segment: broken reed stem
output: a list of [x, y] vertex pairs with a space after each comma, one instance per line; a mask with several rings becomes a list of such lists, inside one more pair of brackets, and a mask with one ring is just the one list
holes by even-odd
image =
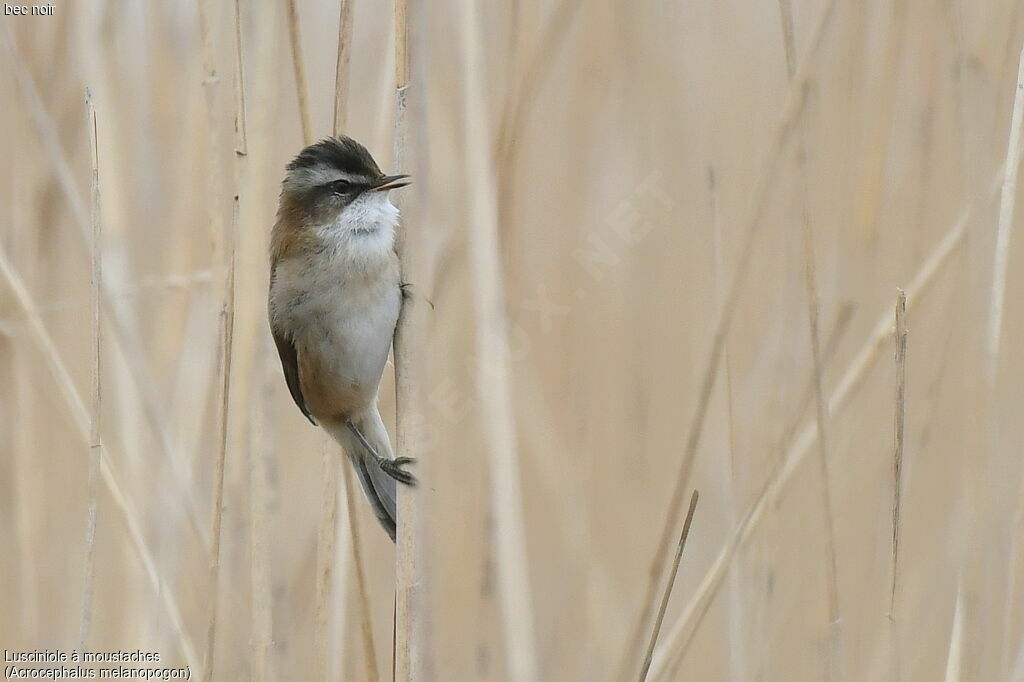
[[893, 663], [896, 674], [895, 679], [899, 681], [899, 653], [895, 620], [895, 606], [898, 577], [899, 537], [899, 524], [900, 518], [905, 425], [906, 350], [907, 341], [906, 312], [907, 299], [906, 293], [899, 288], [895, 310], [895, 353], [896, 377], [894, 432], [894, 470], [892, 524], [892, 550], [891, 583], [888, 617], [890, 623]]
[[95, 565], [95, 540], [97, 517], [98, 491], [102, 453], [101, 430], [101, 410], [102, 406], [101, 375], [102, 331], [100, 321], [100, 309], [102, 274], [102, 244], [101, 199], [99, 179], [97, 119], [91, 91], [86, 87], [85, 94], [91, 165], [91, 212], [92, 234], [91, 273], [92, 395], [90, 432], [88, 445], [89, 455], [87, 499], [87, 524], [86, 528], [84, 576], [80, 616], [79, 645], [82, 652], [87, 649], [91, 623]]
[[672, 532], [680, 515], [686, 489], [700, 442], [712, 392], [715, 385], [721, 357], [742, 289], [750, 269], [749, 264], [767, 203], [778, 177], [778, 167], [796, 121], [803, 111], [809, 82], [811, 65], [816, 56], [837, 0], [828, 0], [822, 9], [810, 40], [807, 52], [791, 82], [784, 108], [761, 167], [743, 225], [743, 237], [741, 250], [719, 317], [701, 382], [683, 456], [658, 543], [651, 562], [647, 585], [641, 602], [641, 610], [623, 655], [622, 667], [628, 669], [627, 664], [634, 652], [639, 650], [646, 625], [654, 606], [661, 570], [670, 547]]
[[[745, 517], [733, 533], [732, 539], [723, 547], [688, 605], [666, 638], [656, 650], [652, 668], [652, 679], [659, 680], [673, 662], [681, 661], [690, 642], [718, 590], [738, 547], [747, 541], [762, 519], [769, 503], [789, 481], [810, 450], [818, 436], [816, 423], [804, 424], [797, 437], [791, 441], [780, 464], [772, 473]], [[886, 310], [832, 392], [827, 405], [830, 414], [835, 415], [845, 406], [892, 335], [892, 319], [890, 311]], [[963, 243], [978, 201], [971, 201], [963, 210], [955, 223], [919, 268], [906, 289], [908, 305], [912, 306], [927, 290], [953, 254]], [[998, 189], [1005, 169], [1001, 166], [994, 175], [983, 198], [990, 201]]]
[[308, 145], [312, 143], [312, 130], [307, 83], [304, 65], [300, 25], [296, 0], [285, 0], [287, 11], [287, 21], [292, 57], [293, 72], [295, 83], [303, 144]]
[[1022, 129], [1024, 125], [1024, 49], [1020, 57], [1005, 165], [1005, 175], [1002, 188], [996, 238], [987, 345], [988, 355], [988, 382], [994, 386], [999, 359], [1000, 341], [1008, 266], [1009, 246], [1014, 220], [1017, 182], [1022, 150], [1021, 145]]
[[337, 57], [336, 63], [333, 131], [335, 136], [342, 134], [347, 122], [347, 104], [349, 92], [349, 68], [352, 46], [353, 24], [353, 10], [354, 0], [340, 0], [340, 9]]
[[646, 652], [642, 668], [639, 677], [640, 682], [645, 682], [651, 663], [654, 651], [661, 628], [678, 571], [682, 555], [689, 532], [699, 495], [698, 490], [693, 490], [688, 510], [680, 536], [672, 566], [669, 573], [668, 581], [665, 588], [655, 623]]

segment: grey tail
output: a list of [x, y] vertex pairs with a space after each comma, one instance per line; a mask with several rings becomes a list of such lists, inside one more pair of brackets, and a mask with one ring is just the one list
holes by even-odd
[[365, 458], [353, 462], [365, 495], [370, 503], [379, 521], [394, 543], [396, 537], [397, 519], [395, 495], [395, 481], [382, 472], [379, 466], [374, 462]]
[[[377, 519], [394, 542], [396, 537], [397, 518], [396, 501], [396, 481], [383, 471], [377, 463], [378, 456], [390, 458], [391, 450], [387, 432], [378, 416], [372, 415], [348, 422], [334, 421], [322, 425], [344, 449], [356, 470], [362, 489]], [[373, 448], [377, 452], [371, 452], [367, 445]], [[363, 439], [358, 438], [358, 434], [362, 434]]]

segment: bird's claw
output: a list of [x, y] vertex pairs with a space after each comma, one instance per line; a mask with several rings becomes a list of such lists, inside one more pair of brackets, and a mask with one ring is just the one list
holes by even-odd
[[401, 457], [394, 459], [382, 458], [379, 462], [380, 469], [397, 481], [410, 486], [415, 485], [417, 481], [413, 474], [403, 469], [403, 466], [415, 463], [415, 459], [408, 457]]

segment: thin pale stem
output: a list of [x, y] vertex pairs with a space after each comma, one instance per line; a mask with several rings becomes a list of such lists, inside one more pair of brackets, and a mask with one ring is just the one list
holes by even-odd
[[91, 171], [91, 215], [92, 231], [91, 288], [92, 386], [91, 425], [88, 445], [89, 453], [87, 518], [84, 573], [80, 620], [79, 644], [83, 652], [87, 648], [91, 624], [95, 566], [95, 545], [98, 492], [102, 454], [101, 427], [102, 396], [101, 379], [102, 330], [100, 316], [102, 277], [102, 236], [101, 203], [98, 156], [98, 130], [96, 113], [91, 91], [87, 87], [85, 97], [90, 145]]
[[349, 69], [352, 47], [353, 25], [353, 12], [354, 0], [341, 0], [340, 8], [337, 57], [336, 63], [333, 131], [335, 136], [342, 134], [346, 126], [347, 120], [347, 105], [349, 93]]
[[678, 571], [682, 555], [689, 532], [699, 495], [698, 490], [693, 490], [688, 511], [681, 532], [673, 562], [662, 598], [650, 640], [648, 644], [639, 678], [640, 682], [645, 682], [650, 668], [654, 650], [664, 619], [668, 604]]
[[303, 144], [307, 145], [312, 143], [313, 137], [306, 75], [304, 63], [300, 24], [296, 0], [286, 0], [287, 21], [292, 57], [293, 72], [295, 83]]
[[895, 621], [895, 608], [898, 582], [899, 556], [899, 537], [905, 428], [906, 400], [906, 359], [907, 337], [906, 316], [907, 298], [904, 290], [898, 290], [895, 312], [895, 353], [896, 377], [894, 431], [892, 534], [891, 586], [888, 615], [891, 631], [891, 648], [896, 681], [900, 680], [899, 651]]

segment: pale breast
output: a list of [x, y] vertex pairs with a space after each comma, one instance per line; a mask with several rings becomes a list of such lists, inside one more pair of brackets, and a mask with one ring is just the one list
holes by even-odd
[[305, 259], [292, 259], [278, 264], [275, 272], [272, 313], [280, 326], [291, 330], [297, 353], [300, 383], [305, 401], [314, 416], [323, 417], [343, 415], [367, 406], [374, 400], [390, 347], [401, 303], [397, 262], [392, 252], [378, 264], [361, 263], [357, 269], [337, 258], [315, 256]]

